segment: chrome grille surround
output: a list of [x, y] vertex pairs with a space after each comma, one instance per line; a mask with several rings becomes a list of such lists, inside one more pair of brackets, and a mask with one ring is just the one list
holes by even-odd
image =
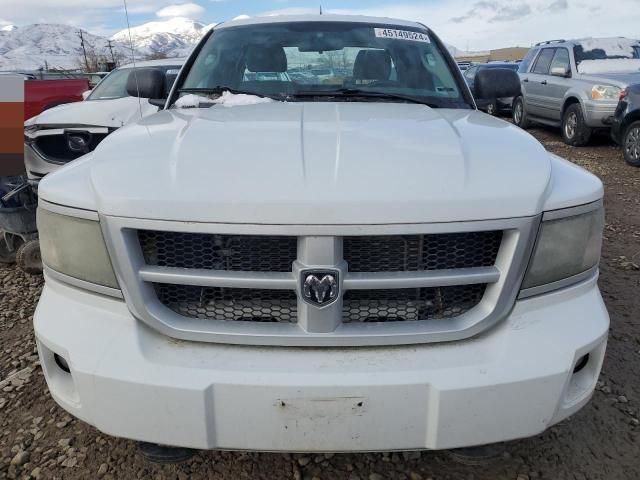
[[[146, 220], [101, 216], [101, 222], [114, 267], [129, 308], [135, 317], [164, 334], [177, 339], [234, 344], [295, 346], [365, 346], [414, 344], [461, 340], [478, 334], [503, 319], [513, 308], [533, 245], [541, 216], [474, 222], [456, 222], [435, 224], [314, 226], [310, 225], [285, 226], [279, 225], [213, 224]], [[138, 230], [149, 230], [221, 235], [292, 236], [297, 237], [297, 258], [290, 272], [252, 272], [151, 266], [146, 264], [138, 237]], [[493, 266], [416, 271], [364, 272], [350, 272], [342, 251], [345, 237], [444, 234], [494, 231], [502, 231], [500, 248]], [[181, 285], [219, 289], [286, 290], [297, 295], [297, 321], [255, 321], [247, 317], [237, 321], [220, 321], [183, 315], [163, 305], [156, 291], [158, 284]], [[348, 308], [350, 299], [367, 294], [353, 291], [429, 289], [433, 292], [455, 286], [476, 286], [484, 292], [477, 304], [474, 299], [458, 312], [428, 316], [428, 321], [419, 320], [418, 310], [425, 311], [410, 305], [417, 314], [393, 321], [363, 321], [344, 314], [345, 298]], [[301, 301], [299, 282], [301, 272], [310, 269], [334, 269], [340, 272], [340, 299], [329, 305], [320, 308]]]

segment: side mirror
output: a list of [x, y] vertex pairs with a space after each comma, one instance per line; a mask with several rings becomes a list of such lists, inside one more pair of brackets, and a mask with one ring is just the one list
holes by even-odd
[[553, 76], [562, 77], [566, 78], [570, 76], [570, 72], [568, 68], [562, 67], [555, 67], [551, 68], [550, 73]]
[[135, 97], [157, 100], [166, 97], [165, 90], [165, 75], [161, 70], [150, 68], [136, 68], [131, 71], [128, 78], [126, 87], [128, 95]]
[[498, 98], [507, 98], [519, 96], [521, 93], [521, 88], [520, 79], [517, 73], [513, 70], [501, 68], [487, 68], [483, 69], [479, 69], [476, 75], [474, 83], [474, 96], [478, 99], [492, 100]]

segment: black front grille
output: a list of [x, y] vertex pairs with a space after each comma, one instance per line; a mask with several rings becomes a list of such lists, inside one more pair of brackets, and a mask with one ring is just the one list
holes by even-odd
[[207, 287], [166, 284], [154, 284], [155, 291], [161, 303], [175, 312], [185, 317], [226, 321], [276, 322], [293, 323], [297, 322], [297, 298], [294, 291], [284, 290], [267, 290]]
[[138, 234], [145, 262], [153, 266], [232, 271], [275, 272], [290, 272], [297, 255], [297, 237], [281, 236], [253, 236], [188, 233], [140, 230]]
[[[38, 137], [35, 143], [36, 150], [46, 159], [56, 162], [65, 163], [77, 159], [86, 153], [82, 151], [74, 151], [69, 148], [67, 135], [62, 134], [60, 135], [48, 135]], [[109, 134], [90, 134], [84, 133], [83, 136], [87, 142], [87, 152], [93, 151]]]
[[487, 231], [443, 234], [393, 236], [361, 236], [344, 238], [344, 258], [348, 263], [350, 272], [384, 272], [417, 271], [491, 266], [495, 264], [502, 238], [502, 231]]
[[429, 288], [374, 290], [350, 290], [345, 293], [343, 301], [343, 322], [394, 322], [445, 319], [456, 317], [472, 309], [482, 300], [486, 285], [482, 284]]

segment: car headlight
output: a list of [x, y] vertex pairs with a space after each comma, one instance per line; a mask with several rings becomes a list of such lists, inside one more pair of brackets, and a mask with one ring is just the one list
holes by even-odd
[[599, 264], [604, 224], [604, 210], [600, 201], [588, 211], [580, 213], [573, 209], [577, 213], [570, 216], [564, 216], [571, 210], [552, 212], [546, 214], [541, 225], [534, 251], [522, 288], [526, 289], [550, 284], [573, 277], [589, 270]]
[[119, 288], [102, 233], [99, 222], [60, 214], [39, 207], [37, 218], [41, 252], [43, 264], [55, 271], [83, 281], [115, 289]]
[[592, 87], [591, 94], [592, 100], [618, 100], [620, 94], [622, 89], [618, 87], [612, 86], [600, 85], [596, 85]]

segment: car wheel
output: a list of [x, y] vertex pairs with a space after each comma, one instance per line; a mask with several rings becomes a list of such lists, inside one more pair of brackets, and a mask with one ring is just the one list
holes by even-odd
[[494, 101], [490, 103], [489, 103], [486, 108], [486, 113], [492, 116], [495, 116], [497, 113], [497, 109], [496, 102]]
[[17, 265], [24, 271], [29, 274], [41, 274], [43, 270], [39, 241], [37, 240], [31, 240], [21, 246], [17, 251], [16, 260]]
[[514, 99], [512, 109], [512, 117], [514, 124], [518, 126], [523, 129], [527, 129], [530, 125], [526, 112], [523, 97], [518, 97]]
[[0, 230], [0, 263], [5, 264], [12, 264], [16, 262], [17, 252], [24, 242], [20, 236]]
[[563, 141], [567, 144], [573, 146], [582, 146], [587, 145], [591, 137], [592, 129], [586, 125], [580, 104], [575, 103], [569, 106], [564, 113], [561, 126]]
[[640, 121], [636, 121], [628, 127], [624, 135], [622, 144], [623, 148], [625, 161], [630, 165], [636, 167], [640, 167]]

